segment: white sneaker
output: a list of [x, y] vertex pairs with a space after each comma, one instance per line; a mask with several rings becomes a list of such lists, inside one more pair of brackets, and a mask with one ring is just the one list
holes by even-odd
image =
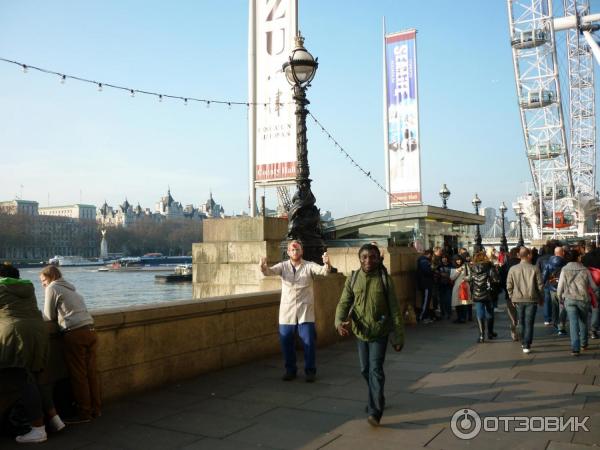
[[531, 350], [528, 348], [523, 348], [523, 353], [528, 354], [529, 354]]
[[47, 436], [44, 425], [40, 427], [32, 427], [31, 431], [23, 435], [17, 436], [15, 439], [17, 443], [39, 443], [47, 441]]
[[553, 324], [550, 322], [544, 322], [544, 325], [547, 326], [549, 326]]
[[50, 429], [50, 431], [57, 432], [62, 430], [66, 427], [64, 423], [58, 415], [55, 415], [49, 420], [48, 425]]

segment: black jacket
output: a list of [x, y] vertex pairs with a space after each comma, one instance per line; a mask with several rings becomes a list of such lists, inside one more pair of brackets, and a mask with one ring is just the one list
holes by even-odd
[[471, 286], [472, 300], [476, 302], [491, 301], [491, 294], [495, 286], [499, 285], [500, 281], [498, 273], [494, 267], [490, 262], [484, 262], [471, 265]]

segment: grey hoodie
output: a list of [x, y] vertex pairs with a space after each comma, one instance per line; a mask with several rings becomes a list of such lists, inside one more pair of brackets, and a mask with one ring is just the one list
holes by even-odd
[[584, 265], [578, 262], [570, 262], [562, 268], [557, 289], [557, 295], [559, 299], [563, 300], [567, 299], [572, 300], [584, 301], [586, 302], [590, 300], [588, 292], [588, 287], [591, 287], [594, 291], [598, 289], [592, 278], [590, 273]]
[[48, 321], [57, 321], [60, 328], [63, 331], [76, 329], [84, 326], [93, 324], [93, 319], [87, 310], [83, 297], [77, 292], [72, 284], [61, 278], [50, 283], [45, 290], [44, 319]]

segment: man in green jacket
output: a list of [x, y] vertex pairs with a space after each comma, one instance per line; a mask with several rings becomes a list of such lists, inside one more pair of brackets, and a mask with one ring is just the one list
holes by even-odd
[[358, 250], [361, 269], [347, 278], [342, 295], [336, 309], [335, 326], [340, 336], [347, 336], [352, 331], [357, 339], [361, 372], [367, 383], [368, 389], [367, 421], [373, 426], [379, 426], [385, 405], [384, 392], [385, 377], [383, 369], [388, 338], [396, 351], [401, 351], [404, 341], [404, 323], [399, 309], [391, 279], [384, 268], [378, 246], [371, 244], [365, 244]]

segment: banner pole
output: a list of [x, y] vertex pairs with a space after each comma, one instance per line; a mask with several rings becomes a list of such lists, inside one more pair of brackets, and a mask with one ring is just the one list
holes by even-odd
[[248, 47], [248, 81], [249, 103], [248, 128], [249, 136], [249, 213], [250, 217], [256, 217], [257, 213], [256, 208], [256, 189], [255, 185], [256, 171], [256, 144], [257, 140], [256, 131], [256, 0], [249, 0], [249, 24]]

